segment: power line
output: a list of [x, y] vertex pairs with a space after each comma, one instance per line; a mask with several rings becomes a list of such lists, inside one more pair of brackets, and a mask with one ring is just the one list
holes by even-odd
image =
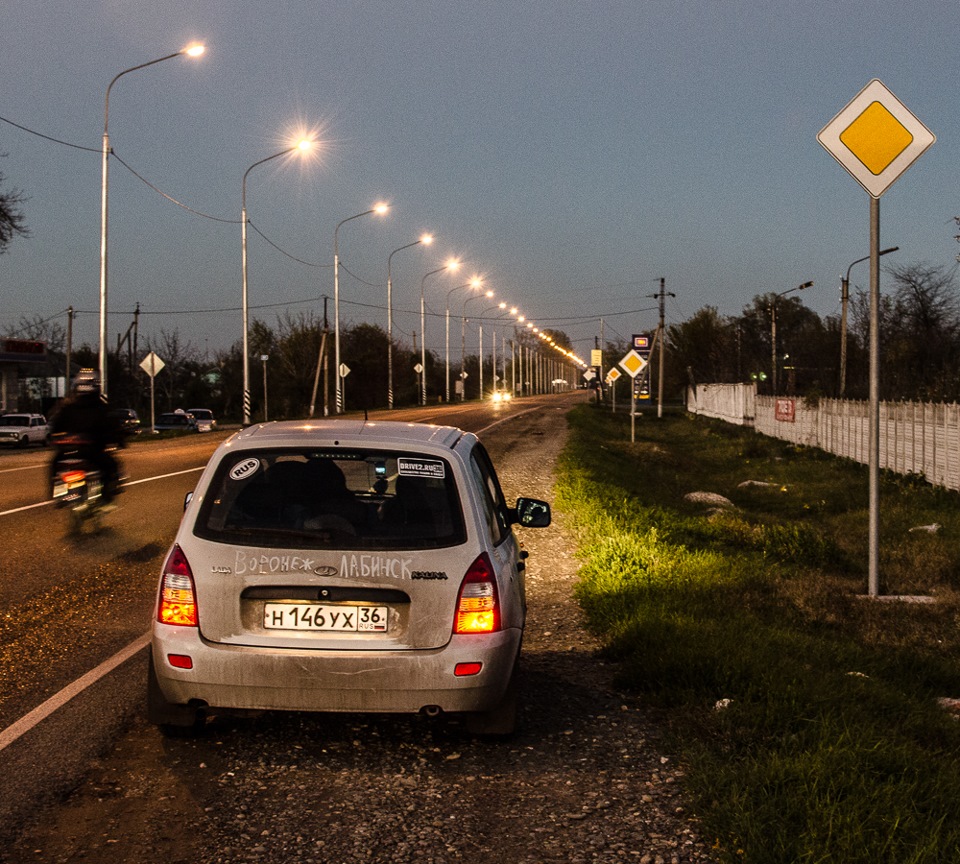
[[0, 120], [23, 131], [54, 143], [73, 148], [95, 153], [102, 153], [101, 149], [97, 148], [92, 148], [63, 141], [35, 131], [4, 117], [0, 116]]

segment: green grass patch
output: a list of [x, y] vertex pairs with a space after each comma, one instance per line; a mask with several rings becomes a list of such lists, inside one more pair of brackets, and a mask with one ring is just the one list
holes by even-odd
[[[937, 704], [937, 697], [960, 697], [960, 496], [906, 478], [884, 475], [881, 492], [881, 593], [933, 595], [933, 606], [866, 601], [867, 473], [863, 466], [764, 437], [748, 430], [678, 414], [636, 422], [636, 441], [630, 442], [629, 418], [584, 405], [569, 416], [572, 432], [558, 472], [555, 506], [577, 534], [582, 562], [576, 592], [591, 630], [603, 639], [606, 654], [619, 662], [619, 682], [665, 712], [672, 743], [688, 764], [689, 792], [719, 861], [893, 864], [960, 861], [960, 725]], [[693, 491], [728, 497], [734, 507], [716, 509], [686, 498]], [[938, 533], [910, 532], [910, 527], [940, 523]]]

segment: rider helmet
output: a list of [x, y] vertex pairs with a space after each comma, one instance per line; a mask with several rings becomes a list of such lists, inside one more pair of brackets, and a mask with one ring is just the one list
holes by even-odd
[[73, 383], [75, 392], [79, 394], [98, 394], [100, 390], [100, 382], [97, 374], [93, 369], [85, 368], [79, 371], [75, 377]]

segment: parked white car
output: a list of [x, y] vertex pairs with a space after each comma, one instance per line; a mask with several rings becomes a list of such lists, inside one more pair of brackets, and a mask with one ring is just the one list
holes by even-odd
[[187, 413], [192, 415], [197, 423], [197, 432], [207, 432], [212, 431], [217, 427], [217, 422], [211, 409], [197, 408], [189, 408]]
[[507, 734], [513, 730], [516, 710], [516, 670], [526, 615], [524, 559], [512, 527], [544, 527], [551, 521], [548, 503], [525, 497], [508, 507], [489, 456], [476, 436], [452, 427], [408, 423], [328, 420], [258, 424], [234, 434], [216, 450], [198, 482], [162, 571], [152, 637], [147, 694], [148, 717], [170, 735], [198, 729], [207, 713], [240, 710], [461, 714], [473, 733]]
[[0, 417], [0, 444], [24, 447], [34, 443], [44, 447], [49, 443], [50, 431], [46, 418], [43, 414], [23, 413], [10, 413]]

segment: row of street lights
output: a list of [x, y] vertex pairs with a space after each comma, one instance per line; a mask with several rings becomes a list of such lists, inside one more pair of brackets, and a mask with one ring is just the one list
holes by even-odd
[[[112, 87], [123, 75], [181, 56], [194, 58], [204, 54], [204, 44], [196, 43], [157, 59], [125, 69], [112, 79], [106, 90], [102, 152], [100, 289], [99, 340], [99, 369], [103, 399], [108, 395], [107, 365], [108, 275], [108, 238], [109, 156], [111, 152], [109, 136], [109, 102]], [[243, 424], [251, 423], [251, 390], [250, 386], [247, 215], [246, 189], [248, 176], [258, 166], [290, 154], [308, 152], [313, 146], [313, 140], [306, 139], [253, 163], [243, 175], [241, 187], [243, 404]], [[384, 215], [390, 209], [386, 203], [378, 203], [369, 209], [340, 221], [334, 230], [334, 315], [335, 319], [334, 350], [336, 372], [335, 410], [338, 415], [344, 411], [343, 379], [345, 370], [341, 360], [339, 264], [338, 236], [340, 228], [347, 222], [369, 215]], [[388, 408], [393, 409], [393, 298], [392, 259], [395, 254], [418, 245], [429, 246], [434, 238], [428, 233], [417, 239], [390, 252], [387, 263]], [[420, 312], [421, 348], [420, 403], [426, 405], [425, 286], [427, 277], [442, 272], [456, 272], [461, 262], [451, 258], [445, 265], [427, 273], [421, 281]], [[475, 276], [471, 281], [448, 290], [445, 321], [446, 400], [450, 401], [450, 354], [449, 350], [450, 298], [455, 291], [468, 287], [478, 291], [483, 281]], [[461, 343], [461, 371], [465, 358], [466, 305], [469, 301], [481, 296], [493, 297], [492, 290], [466, 298], [463, 306]], [[482, 325], [480, 339], [482, 394]], [[563, 351], [578, 364], [582, 366], [582, 361]], [[539, 333], [530, 321], [525, 325]], [[505, 309], [507, 304], [502, 302], [496, 308]], [[522, 325], [525, 316], [519, 315], [517, 319]], [[517, 316], [517, 310], [513, 307], [510, 314]]]

